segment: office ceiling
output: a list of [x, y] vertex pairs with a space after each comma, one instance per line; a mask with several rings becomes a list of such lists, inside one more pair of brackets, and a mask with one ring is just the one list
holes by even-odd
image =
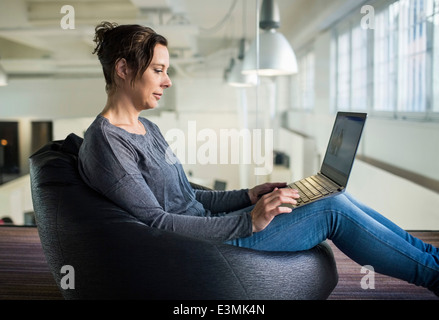
[[[256, 26], [257, 0], [251, 0], [77, 0], [73, 1], [57, 0], [0, 0], [0, 60], [10, 77], [45, 76], [101, 76], [101, 70], [96, 57], [92, 55], [94, 26], [102, 20], [120, 23], [137, 23], [150, 26], [168, 38], [171, 57], [171, 63], [176, 71], [185, 76], [201, 71], [218, 70], [226, 67], [232, 57], [237, 55], [239, 38], [245, 37], [250, 41], [256, 36]], [[348, 0], [277, 0], [281, 15], [281, 31], [290, 39], [294, 37], [294, 31], [304, 23], [301, 19], [303, 13], [314, 14], [314, 30], [318, 21], [320, 27], [330, 19], [334, 19], [333, 11]], [[74, 10], [74, 30], [66, 28], [72, 26], [73, 20], [66, 17], [73, 17], [72, 8], [62, 11], [63, 5], [70, 5]]]

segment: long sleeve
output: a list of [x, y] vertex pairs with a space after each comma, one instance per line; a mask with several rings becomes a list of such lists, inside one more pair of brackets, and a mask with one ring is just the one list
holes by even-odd
[[[167, 145], [157, 128], [149, 122], [143, 122], [147, 128], [147, 135], [143, 136], [131, 134], [117, 127], [113, 126], [103, 116], [99, 116], [87, 131], [79, 155], [79, 170], [85, 182], [141, 221], [149, 226], [172, 231], [182, 234], [204, 239], [219, 241], [223, 241], [251, 235], [252, 225], [251, 218], [248, 212], [243, 213], [217, 216], [207, 209], [197, 200], [194, 192], [190, 186], [180, 164], [170, 164], [165, 159]], [[211, 204], [220, 203], [220, 199], [211, 198]], [[245, 200], [241, 204], [247, 204]]]
[[236, 210], [240, 210], [245, 207], [249, 207], [251, 204], [248, 194], [247, 188], [242, 190], [221, 191], [213, 190], [195, 190], [196, 199], [203, 204], [204, 207], [215, 213], [232, 212]]

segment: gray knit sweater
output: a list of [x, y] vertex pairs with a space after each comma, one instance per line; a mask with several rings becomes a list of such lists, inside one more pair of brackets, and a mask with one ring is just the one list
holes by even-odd
[[146, 130], [146, 135], [133, 134], [111, 124], [105, 117], [98, 115], [85, 134], [84, 141], [79, 152], [79, 170], [82, 177], [87, 184], [110, 199], [122, 208], [144, 223], [149, 226], [173, 231], [178, 233], [208, 240], [223, 241], [250, 236], [252, 232], [252, 221], [248, 210], [241, 210], [251, 205], [247, 190], [221, 191], [215, 191], [193, 190], [180, 163], [172, 163], [166, 160], [166, 153], [170, 151], [167, 143], [155, 124], [144, 118], [139, 118]]

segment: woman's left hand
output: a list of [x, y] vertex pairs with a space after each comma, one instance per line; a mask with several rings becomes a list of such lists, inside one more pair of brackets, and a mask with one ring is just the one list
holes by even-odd
[[251, 189], [249, 189], [248, 194], [252, 204], [255, 204], [260, 198], [262, 196], [265, 194], [272, 192], [275, 188], [283, 188], [287, 186], [287, 183], [263, 183], [265, 184], [258, 185], [254, 187]]

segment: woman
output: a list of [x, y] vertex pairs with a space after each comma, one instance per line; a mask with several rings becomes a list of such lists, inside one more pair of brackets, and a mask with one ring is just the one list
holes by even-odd
[[285, 188], [286, 183], [266, 183], [247, 190], [238, 190], [221, 192], [207, 191], [193, 191], [180, 164], [166, 161], [169, 147], [155, 124], [139, 116], [141, 111], [155, 108], [166, 89], [173, 85], [167, 74], [169, 66], [169, 56], [166, 39], [149, 28], [137, 25], [117, 25], [104, 22], [96, 27], [95, 41], [97, 45], [95, 50], [102, 65], [106, 82], [107, 104], [88, 129], [79, 153], [79, 170], [86, 183], [109, 198], [148, 226], [170, 230], [186, 235], [261, 250], [295, 251], [309, 249], [326, 239], [331, 239], [336, 246], [352, 259], [362, 265], [372, 265], [376, 271], [425, 287], [439, 295], [439, 250], [412, 236], [373, 210], [359, 203], [347, 193], [292, 210], [280, 204], [295, 204], [299, 196], [296, 190]]

